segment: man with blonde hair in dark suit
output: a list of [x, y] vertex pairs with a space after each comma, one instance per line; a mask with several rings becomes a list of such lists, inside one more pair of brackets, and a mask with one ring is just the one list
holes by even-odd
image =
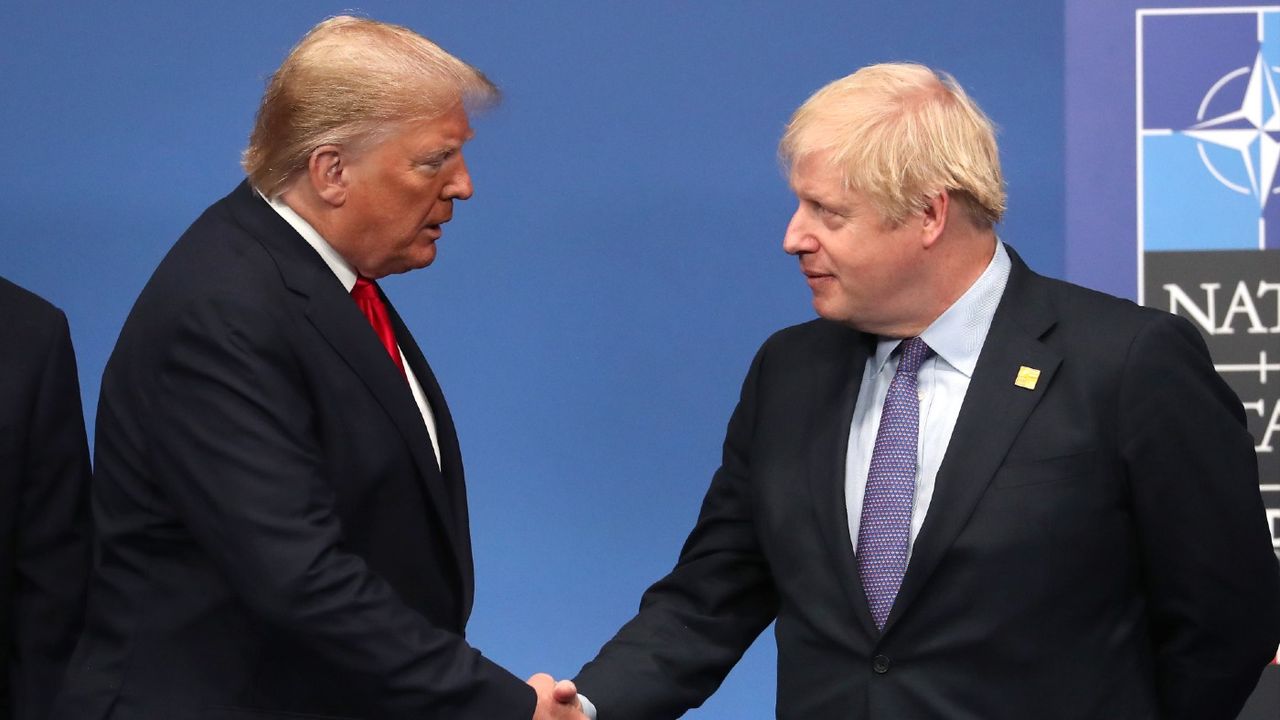
[[1185, 319], [1034, 274], [994, 233], [1006, 199], [992, 124], [952, 78], [917, 64], [885, 64], [865, 68], [818, 91], [794, 115], [780, 144], [798, 206], [782, 240], [810, 289], [819, 319], [775, 333], [757, 353], [728, 427], [721, 464], [675, 568], [644, 595], [639, 612], [575, 679], [599, 720], [659, 720], [677, 717], [709, 696], [757, 635], [776, 619], [779, 719], [938, 720], [1230, 720], [1239, 711], [1280, 641], [1280, 574], [1265, 525], [1253, 446], [1238, 399], [1214, 371], [1203, 340]]

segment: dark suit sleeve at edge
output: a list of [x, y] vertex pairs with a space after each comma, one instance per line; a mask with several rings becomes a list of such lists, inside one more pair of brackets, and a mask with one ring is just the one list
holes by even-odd
[[1129, 477], [1144, 563], [1162, 717], [1172, 720], [1229, 720], [1236, 717], [1280, 641], [1280, 574], [1264, 521], [1253, 442], [1245, 426], [1241, 402], [1215, 372], [1202, 338], [1185, 319], [1163, 314], [1147, 324], [1135, 338], [1126, 361], [1119, 400], [1120, 449]]
[[372, 716], [388, 718], [435, 717], [526, 720], [533, 715], [535, 696], [528, 686], [466, 644], [459, 635], [437, 628], [404, 604], [387, 583], [371, 571], [362, 558], [342, 549], [332, 490], [326, 482], [307, 388], [287, 345], [265, 312], [241, 302], [209, 299], [187, 309], [159, 368], [154, 406], [148, 415], [153, 471], [197, 542], [206, 550], [247, 605], [265, 621], [284, 629], [332, 664], [369, 679], [376, 689]]
[[754, 360], [728, 427], [721, 466], [714, 475], [695, 525], [672, 572], [644, 593], [638, 615], [626, 624], [581, 671], [576, 680], [580, 691], [597, 706], [601, 720], [658, 720], [678, 717], [689, 708], [698, 706], [714, 692], [751, 643], [777, 614], [778, 598], [753, 525], [751, 489], [749, 485], [750, 453], [756, 421], [757, 388], [765, 353], [763, 348]]
[[10, 668], [15, 718], [42, 718], [46, 716], [82, 627], [85, 593], [91, 558], [91, 530], [87, 496], [90, 468], [75, 359], [65, 315], [58, 311], [42, 361], [30, 427], [30, 441], [25, 460], [15, 544], [14, 610], [13, 627], [15, 635]]

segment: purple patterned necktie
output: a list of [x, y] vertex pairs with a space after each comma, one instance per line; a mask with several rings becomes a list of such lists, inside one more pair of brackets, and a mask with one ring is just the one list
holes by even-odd
[[857, 541], [857, 557], [859, 574], [876, 626], [883, 629], [900, 587], [907, 565], [917, 466], [919, 411], [917, 373], [931, 350], [919, 337], [913, 337], [901, 342], [899, 363], [886, 395], [875, 441], [864, 495]]

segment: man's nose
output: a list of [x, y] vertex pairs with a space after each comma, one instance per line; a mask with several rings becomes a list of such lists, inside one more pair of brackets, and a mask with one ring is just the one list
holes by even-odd
[[797, 208], [785, 229], [783, 243], [783, 249], [787, 254], [794, 255], [813, 251], [815, 243], [812, 235], [808, 229], [806, 220], [802, 215], [803, 208]]
[[453, 176], [446, 185], [442, 194], [447, 199], [456, 199], [465, 200], [470, 198], [474, 191], [472, 180], [464, 158], [459, 152], [457, 167]]

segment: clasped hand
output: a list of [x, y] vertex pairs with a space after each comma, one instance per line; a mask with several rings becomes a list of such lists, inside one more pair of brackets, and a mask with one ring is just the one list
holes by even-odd
[[532, 720], [587, 720], [583, 713], [574, 682], [567, 680], [555, 681], [553, 677], [543, 672], [532, 676], [526, 681], [537, 692], [537, 703]]

